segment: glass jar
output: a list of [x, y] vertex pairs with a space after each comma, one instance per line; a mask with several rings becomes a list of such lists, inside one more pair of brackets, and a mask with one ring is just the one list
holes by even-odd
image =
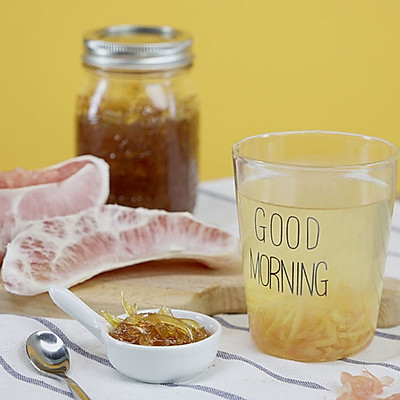
[[110, 166], [110, 194], [108, 202], [128, 206], [164, 209], [170, 211], [192, 211], [195, 205], [198, 177], [198, 100], [190, 75], [193, 57], [191, 51], [192, 39], [188, 34], [166, 26], [160, 27], [125, 25], [117, 25], [91, 32], [84, 37], [85, 50], [83, 61], [85, 77], [78, 98], [76, 120], [77, 154], [93, 154], [106, 160]]

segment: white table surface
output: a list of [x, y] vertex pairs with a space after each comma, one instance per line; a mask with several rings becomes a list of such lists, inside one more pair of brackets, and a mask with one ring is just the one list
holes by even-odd
[[[181, 384], [155, 385], [140, 383], [124, 377], [114, 370], [107, 361], [103, 345], [75, 321], [65, 319], [43, 318], [39, 315], [23, 316], [0, 314], [0, 398], [5, 400], [22, 399], [64, 399], [73, 397], [63, 382], [40, 375], [30, 364], [25, 353], [25, 340], [30, 333], [36, 330], [51, 330], [58, 334], [66, 343], [71, 355], [71, 369], [69, 375], [80, 383], [92, 399], [141, 399], [202, 399], [206, 400], [217, 399], [239, 400], [246, 399], [276, 399], [333, 400], [340, 385], [340, 371], [346, 371], [354, 375], [361, 375], [364, 368], [380, 378], [386, 375], [392, 376], [396, 381], [384, 391], [383, 398], [400, 391], [400, 327], [378, 330], [371, 345], [364, 351], [352, 357], [334, 362], [320, 363], [303, 363], [280, 359], [262, 353], [256, 349], [249, 335], [246, 315], [216, 315], [223, 327], [221, 341], [216, 359], [212, 366], [200, 376]], [[232, 178], [204, 182], [200, 185], [198, 204], [195, 211], [197, 217], [225, 228], [238, 235], [234, 190]], [[386, 275], [400, 278], [400, 203], [396, 202], [386, 270]]]

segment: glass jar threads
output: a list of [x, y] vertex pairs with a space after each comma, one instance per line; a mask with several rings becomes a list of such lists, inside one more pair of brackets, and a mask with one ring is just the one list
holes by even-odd
[[190, 76], [193, 57], [191, 49], [193, 39], [186, 33], [167, 26], [156, 27], [152, 26], [116, 25], [90, 32], [84, 38], [85, 51], [83, 57], [85, 77], [78, 98], [76, 120], [77, 154], [92, 154], [103, 158], [110, 164], [110, 194], [108, 202], [127, 206], [165, 209], [169, 211], [192, 211], [195, 205], [198, 177], [198, 126], [199, 116], [197, 95]]

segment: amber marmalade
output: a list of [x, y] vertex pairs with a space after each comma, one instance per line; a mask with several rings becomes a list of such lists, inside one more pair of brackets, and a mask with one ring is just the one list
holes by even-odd
[[198, 327], [194, 329], [191, 325], [182, 325], [179, 319], [169, 318], [169, 321], [163, 321], [167, 317], [154, 313], [148, 314], [142, 318], [135, 324], [129, 321], [124, 321], [120, 323], [110, 332], [110, 336], [118, 340], [134, 344], [149, 346], [170, 346], [186, 344], [197, 342], [210, 336], [209, 332], [203, 327]]
[[132, 110], [121, 105], [108, 105], [97, 110], [95, 118], [91, 118], [87, 111], [90, 103], [88, 98], [82, 96], [79, 100], [79, 109], [84, 111], [77, 115], [78, 147], [78, 154], [93, 154], [106, 160], [110, 166], [110, 194], [108, 202], [127, 206], [165, 209], [171, 211], [192, 211], [195, 205], [197, 185], [198, 167], [197, 153], [198, 143], [198, 113], [196, 108], [191, 109], [189, 98], [183, 117], [171, 118], [166, 111], [157, 108], [149, 102], [136, 106], [132, 116]]

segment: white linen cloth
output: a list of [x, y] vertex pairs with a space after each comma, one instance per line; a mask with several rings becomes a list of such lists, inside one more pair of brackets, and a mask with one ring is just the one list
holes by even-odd
[[[377, 330], [372, 343], [366, 350], [352, 357], [333, 362], [319, 363], [302, 363], [276, 358], [260, 352], [253, 343], [249, 334], [247, 315], [216, 315], [223, 328], [218, 354], [212, 366], [202, 374], [184, 383], [155, 385], [137, 382], [122, 375], [113, 368], [107, 360], [104, 345], [77, 322], [69, 319], [43, 318], [39, 316], [21, 316], [0, 314], [0, 399], [9, 400], [54, 400], [74, 398], [64, 382], [42, 375], [32, 367], [25, 352], [25, 340], [35, 330], [50, 330], [57, 334], [66, 344], [70, 352], [71, 364], [69, 375], [79, 383], [92, 400], [157, 399], [203, 399], [252, 400], [264, 399], [335, 400], [340, 386], [340, 371], [346, 371], [354, 375], [361, 375], [364, 368], [378, 377], [389, 376], [394, 377], [394, 383], [385, 389], [382, 399], [394, 393], [400, 393], [400, 327]], [[199, 201], [195, 213], [199, 218], [237, 232], [236, 211], [232, 178], [202, 183], [199, 192]], [[386, 275], [400, 278], [400, 203], [396, 202], [387, 262]]]

